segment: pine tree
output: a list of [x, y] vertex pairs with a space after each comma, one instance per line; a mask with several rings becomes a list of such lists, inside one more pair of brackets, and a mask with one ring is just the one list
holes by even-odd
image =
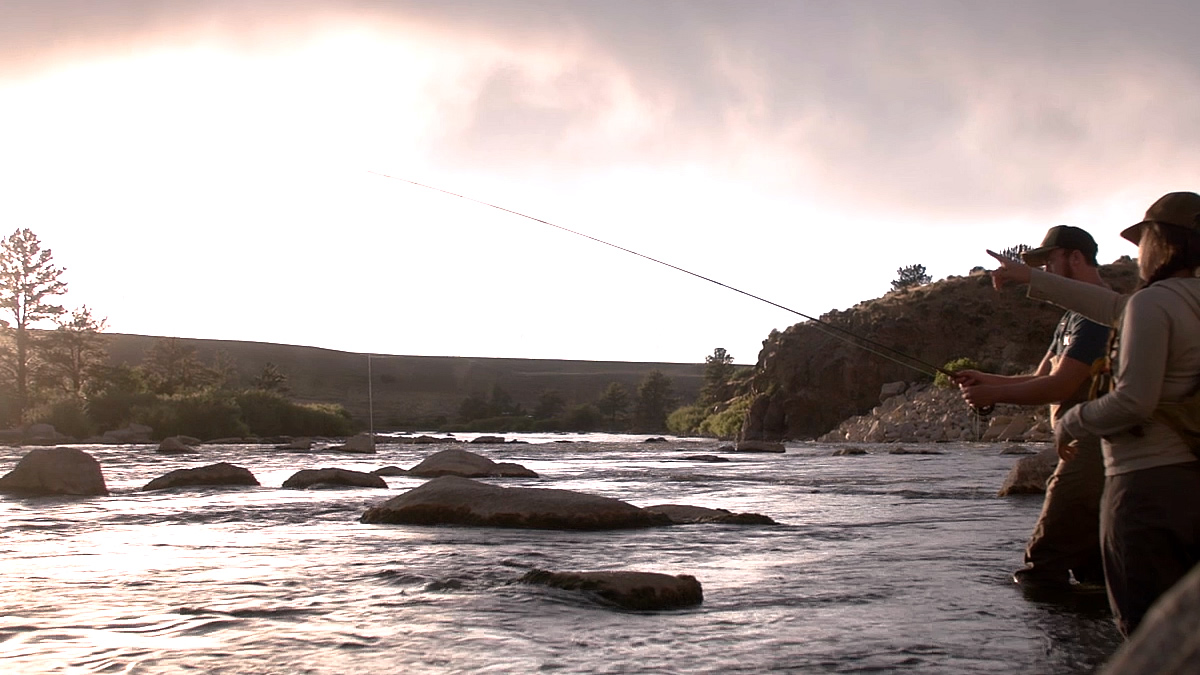
[[11, 344], [5, 345], [0, 360], [11, 377], [15, 389], [16, 419], [20, 420], [30, 405], [30, 382], [33, 341], [30, 329], [39, 322], [59, 317], [66, 311], [61, 305], [53, 304], [52, 299], [67, 292], [66, 284], [59, 279], [65, 270], [54, 265], [51, 249], [42, 249], [38, 238], [30, 229], [18, 229], [0, 243], [0, 311], [5, 317], [0, 323], [10, 334]]

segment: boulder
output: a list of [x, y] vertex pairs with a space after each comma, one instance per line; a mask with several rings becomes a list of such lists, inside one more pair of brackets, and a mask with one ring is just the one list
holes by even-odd
[[518, 464], [512, 463], [497, 463], [486, 457], [461, 449], [451, 448], [434, 453], [408, 471], [409, 475], [428, 477], [436, 477], [449, 475], [467, 477], [524, 477], [537, 478], [538, 474]]
[[372, 454], [376, 452], [374, 437], [368, 433], [360, 433], [346, 440], [345, 444], [326, 448], [331, 451], [367, 454]]
[[26, 443], [32, 445], [51, 445], [71, 442], [71, 438], [58, 432], [53, 425], [45, 423], [37, 423], [29, 425], [25, 432]]
[[1016, 494], [1041, 494], [1045, 492], [1046, 483], [1056, 468], [1058, 461], [1058, 454], [1052, 445], [1033, 455], [1023, 457], [1016, 462], [1005, 479], [999, 491], [997, 496], [1006, 496]]
[[286, 480], [281, 487], [287, 489], [303, 489], [316, 485], [324, 485], [354, 487], [385, 488], [389, 487], [381, 476], [375, 474], [337, 468], [323, 468], [321, 469], [309, 469], [298, 471]]
[[407, 475], [408, 471], [400, 467], [392, 466], [385, 466], [370, 472], [373, 474], [379, 476], [400, 476]]
[[50, 495], [104, 496], [109, 493], [98, 461], [86, 452], [73, 448], [50, 447], [34, 449], [21, 458], [14, 469], [0, 478], [0, 492], [33, 496]]
[[505, 488], [455, 476], [442, 476], [367, 510], [359, 520], [364, 523], [418, 524], [423, 525], [464, 525], [540, 529], [595, 530], [638, 528], [670, 524], [665, 516], [654, 514], [617, 499], [557, 489], [521, 488]]
[[1099, 671], [1100, 675], [1192, 675], [1197, 672], [1200, 661], [1200, 601], [1200, 565], [1197, 565], [1154, 603], [1138, 627], [1130, 637]]
[[274, 445], [274, 449], [306, 452], [311, 450], [313, 446], [313, 441], [308, 438], [297, 438], [282, 444]]
[[1002, 455], [1031, 455], [1036, 454], [1035, 451], [1024, 446], [1015, 444], [1013, 445], [1009, 445], [1002, 449], [1000, 453]]
[[674, 524], [718, 523], [731, 524], [760, 524], [767, 525], [776, 523], [772, 519], [764, 515], [748, 513], [735, 514], [725, 509], [717, 509], [688, 505], [664, 504], [646, 507], [643, 509], [651, 513], [664, 515]]
[[729, 462], [728, 458], [715, 455], [702, 454], [704, 455], [691, 455], [681, 458], [686, 461], [695, 461], [713, 463]]
[[775, 442], [759, 440], [744, 440], [737, 443], [736, 448], [736, 452], [765, 453], [786, 453], [786, 448], [782, 442]]
[[600, 600], [626, 609], [648, 611], [674, 609], [699, 605], [704, 600], [701, 584], [693, 576], [629, 571], [573, 572], [552, 572], [541, 570], [532, 570], [521, 578], [522, 583], [543, 585], [571, 591], [580, 591]]
[[663, 437], [650, 437], [643, 440], [643, 443], [665, 443], [668, 441]]
[[212, 486], [256, 486], [260, 484], [250, 471], [242, 467], [223, 462], [195, 468], [174, 470], [151, 481], [143, 487], [141, 491], [151, 491], [179, 487]]
[[908, 386], [906, 382], [902, 381], [896, 381], [894, 382], [886, 383], [881, 386], [879, 396], [879, 400], [881, 403], [891, 398], [904, 393]]
[[194, 454], [199, 451], [193, 445], [188, 443], [186, 437], [178, 436], [164, 438], [155, 451], [160, 454]]
[[153, 429], [149, 426], [133, 423], [122, 429], [106, 431], [101, 437], [102, 442], [114, 444], [125, 444], [146, 443], [150, 442]]
[[840, 448], [833, 453], [833, 456], [851, 456], [866, 455], [867, 451], [864, 448], [848, 446]]
[[474, 444], [501, 444], [505, 443], [504, 437], [498, 436], [480, 436], [468, 442]]

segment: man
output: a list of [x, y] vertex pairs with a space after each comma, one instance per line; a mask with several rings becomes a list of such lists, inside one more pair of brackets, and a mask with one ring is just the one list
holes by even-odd
[[[1104, 580], [1099, 543], [1099, 504], [1104, 485], [1104, 470], [1099, 438], [1081, 439], [1078, 453], [1071, 461], [1060, 460], [1047, 485], [1042, 511], [1025, 550], [1025, 567], [1013, 573], [1014, 581], [1029, 589], [1069, 589], [1071, 573], [1079, 583], [1103, 585]], [[955, 374], [964, 398], [971, 406], [982, 407], [1000, 403], [1033, 405], [1049, 403], [1052, 423], [1073, 406], [1087, 399], [1094, 375], [1107, 353], [1110, 329], [1069, 311], [1060, 320], [1049, 348], [1033, 375], [1004, 376], [965, 369]], [[1090, 234], [1079, 228], [1061, 225], [1049, 229], [1040, 247], [1021, 254], [1025, 263], [1059, 276], [1104, 286], [1096, 261], [1097, 246]]]

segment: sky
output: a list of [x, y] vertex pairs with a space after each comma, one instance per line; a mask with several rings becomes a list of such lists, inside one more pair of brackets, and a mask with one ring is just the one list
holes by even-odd
[[66, 307], [89, 306], [113, 332], [296, 344], [363, 353], [698, 363], [721, 346], [739, 363], [754, 363], [768, 333], [802, 320], [798, 316], [649, 260], [531, 219], [574, 230], [814, 316], [883, 296], [901, 267], [921, 263], [935, 280], [992, 264], [983, 250], [1038, 243], [1049, 226], [1066, 223], [1092, 231], [1104, 263], [1137, 251], [1116, 235], [1164, 192], [1200, 189], [1200, 2], [771, 1], [255, 0], [5, 0], [0, 5], [0, 235], [28, 227], [65, 270]]

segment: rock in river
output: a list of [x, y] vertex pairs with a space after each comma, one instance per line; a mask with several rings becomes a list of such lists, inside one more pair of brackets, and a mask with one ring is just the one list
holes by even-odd
[[999, 491], [998, 496], [1005, 496], [1015, 494], [1040, 494], [1045, 492], [1046, 483], [1056, 468], [1058, 461], [1057, 450], [1051, 446], [1034, 455], [1026, 456], [1018, 460], [1010, 471]]
[[0, 478], [0, 492], [12, 493], [31, 496], [50, 495], [100, 496], [109, 494], [98, 461], [86, 452], [73, 448], [50, 447], [33, 449], [21, 459], [12, 471]]
[[314, 485], [324, 485], [354, 487], [387, 488], [387, 484], [381, 476], [369, 473], [337, 468], [324, 468], [320, 469], [309, 469], [298, 471], [290, 477], [282, 484], [282, 488], [293, 489], [304, 489]]
[[652, 513], [617, 499], [557, 489], [525, 488], [505, 488], [455, 476], [443, 476], [367, 510], [360, 519], [364, 523], [439, 525], [465, 525], [540, 529], [595, 530], [637, 528], [671, 524], [665, 516]]
[[518, 464], [512, 463], [497, 463], [486, 457], [462, 449], [452, 448], [437, 452], [409, 470], [409, 475], [428, 477], [435, 477], [448, 475], [466, 477], [524, 477], [537, 478], [538, 474]]
[[552, 572], [541, 570], [534, 570], [522, 576], [522, 583], [539, 584], [567, 590], [579, 590], [626, 609], [641, 610], [663, 610], [694, 606], [702, 603], [703, 595], [701, 584], [692, 576], [630, 571], [574, 572]]
[[174, 470], [153, 480], [142, 488], [142, 492], [179, 487], [212, 486], [258, 486], [259, 482], [248, 469], [223, 462], [195, 468]]

